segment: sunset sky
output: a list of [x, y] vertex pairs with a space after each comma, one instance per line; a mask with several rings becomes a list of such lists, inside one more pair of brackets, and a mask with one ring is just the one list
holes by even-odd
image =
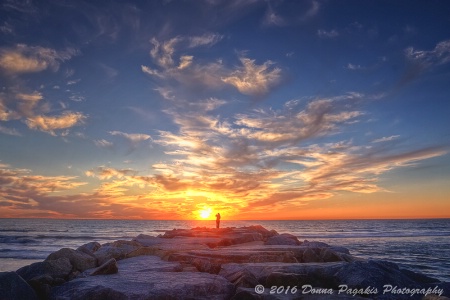
[[0, 5], [0, 217], [196, 219], [220, 212], [223, 219], [309, 219], [418, 218], [450, 217], [450, 1], [282, 1], [233, 0], [157, 1], [3, 0]]

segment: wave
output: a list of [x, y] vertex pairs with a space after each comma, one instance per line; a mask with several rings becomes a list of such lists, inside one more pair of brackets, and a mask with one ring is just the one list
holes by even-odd
[[23, 244], [40, 243], [40, 242], [35, 240], [35, 239], [25, 236], [0, 236], [0, 245], [1, 243], [16, 244]]
[[45, 259], [51, 252], [32, 251], [20, 250], [4, 249], [0, 249], [0, 260], [1, 258], [22, 259]]
[[34, 232], [37, 230], [33, 229], [0, 229], [0, 232]]
[[335, 239], [344, 238], [394, 238], [396, 237], [401, 238], [424, 237], [450, 237], [450, 232], [416, 232], [412, 233], [398, 232], [393, 233], [385, 232], [370, 232], [358, 233], [352, 232], [354, 233], [343, 232], [345, 233], [336, 233], [304, 234], [298, 234], [297, 232], [297, 237], [302, 239], [309, 238], [316, 238], [320, 239], [331, 238]]
[[38, 235], [33, 238], [35, 238], [40, 240], [44, 239], [48, 239], [75, 240], [87, 240], [94, 241], [99, 239], [104, 240], [110, 240], [119, 239], [122, 237], [112, 237], [104, 236], [98, 235], [100, 236], [84, 235]]

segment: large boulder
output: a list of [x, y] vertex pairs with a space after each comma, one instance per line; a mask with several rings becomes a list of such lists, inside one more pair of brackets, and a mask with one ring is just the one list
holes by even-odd
[[289, 234], [284, 233], [284, 234], [275, 235], [268, 238], [266, 242], [265, 241], [265, 245], [300, 245], [301, 243], [296, 236]]
[[89, 242], [77, 248], [76, 250], [87, 254], [91, 256], [95, 257], [94, 254], [101, 246], [101, 244], [97, 242]]
[[99, 266], [112, 258], [119, 260], [126, 258], [127, 254], [138, 249], [142, 247], [142, 245], [135, 241], [131, 241], [120, 240], [110, 243], [103, 244], [100, 249], [97, 250], [94, 254], [98, 261]]
[[288, 251], [281, 251], [265, 250], [254, 251], [250, 249], [235, 249], [219, 248], [221, 249], [209, 250], [196, 250], [185, 252], [178, 252], [171, 254], [168, 258], [169, 261], [178, 261], [194, 265], [199, 271], [217, 274], [220, 270], [222, 264], [233, 263], [268, 262], [275, 262], [296, 263], [297, 261], [292, 252]]
[[114, 274], [118, 272], [118, 268], [116, 260], [113, 258], [110, 259], [103, 264], [92, 271], [90, 275], [92, 276], [103, 275]]
[[66, 279], [72, 271], [72, 265], [67, 257], [63, 257], [53, 260], [47, 260], [43, 262], [39, 262], [31, 264], [32, 265], [25, 266], [17, 270], [16, 273], [24, 279], [28, 281], [38, 276], [47, 275], [55, 279], [57, 278]]
[[90, 255], [80, 251], [75, 250], [68, 248], [63, 248], [51, 254], [45, 259], [48, 261], [56, 260], [60, 258], [67, 258], [70, 262], [75, 270], [82, 271], [88, 269], [93, 268], [97, 266], [97, 259]]
[[[230, 300], [304, 300], [302, 299], [309, 300], [365, 300], [368, 298], [344, 294], [339, 294], [337, 290], [333, 290], [325, 289], [327, 290], [318, 289], [314, 290], [307, 287], [304, 292], [300, 286], [293, 290], [291, 286], [287, 291], [287, 285], [281, 285], [280, 287], [284, 287], [284, 289], [277, 290], [273, 288], [265, 288], [263, 292], [256, 293], [255, 288], [249, 288], [241, 287], [236, 290], [236, 294]], [[432, 299], [435, 300], [439, 300], [437, 299]], [[445, 300], [443, 299], [438, 299], [441, 300]]]
[[27, 284], [25, 280], [15, 272], [0, 272], [0, 299], [11, 300], [17, 299], [38, 300], [38, 298], [35, 292], [31, 286]]
[[257, 241], [264, 241], [273, 236], [279, 234], [274, 231], [270, 231], [259, 225], [244, 227], [236, 228], [232, 227], [226, 228], [218, 228], [220, 229], [201, 227], [190, 229], [173, 229], [175, 230], [164, 232], [166, 233], [160, 237], [165, 238], [186, 237], [193, 238], [217, 238], [218, 242], [213, 240], [207, 244], [209, 247], [214, 248], [220, 246], [227, 246]]
[[108, 299], [112, 300], [121, 299], [221, 299], [230, 299], [234, 292], [234, 286], [221, 276], [197, 272], [176, 272], [178, 263], [166, 262], [155, 256], [141, 256], [117, 261], [120, 272], [110, 275], [106, 275], [90, 276], [76, 279], [59, 286], [52, 289], [50, 299], [71, 299], [75, 300], [80, 299]]
[[259, 283], [267, 287], [281, 283], [286, 279], [291, 284], [300, 286], [305, 283], [310, 284], [314, 286], [326, 288], [332, 288], [337, 287], [337, 282], [335, 276], [336, 272], [340, 270], [347, 263], [343, 262], [317, 263], [291, 263], [268, 262], [264, 263], [244, 263], [240, 264], [232, 263], [222, 265], [219, 274], [232, 282], [238, 273], [251, 274], [248, 276], [254, 276]]
[[[364, 289], [369, 286], [377, 289], [381, 293], [386, 289], [385, 285], [389, 285], [404, 288], [411, 288], [418, 289], [426, 287], [433, 283], [438, 284], [439, 281], [424, 275], [420, 275], [414, 272], [402, 270], [394, 263], [386, 261], [374, 260], [370, 260], [368, 261], [359, 261], [346, 264], [336, 274], [336, 278], [339, 283], [347, 285], [350, 289]], [[382, 299], [421, 299], [420, 295], [411, 296], [410, 294], [401, 294], [387, 293], [383, 295]]]

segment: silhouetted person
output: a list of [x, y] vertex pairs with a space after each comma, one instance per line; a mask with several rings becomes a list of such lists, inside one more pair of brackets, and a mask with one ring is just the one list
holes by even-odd
[[220, 224], [220, 220], [221, 216], [220, 213], [218, 213], [214, 216], [216, 216], [216, 228], [219, 228]]

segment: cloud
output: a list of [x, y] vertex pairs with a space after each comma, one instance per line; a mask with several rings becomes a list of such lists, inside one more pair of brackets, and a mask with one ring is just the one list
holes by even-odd
[[109, 179], [113, 178], [122, 179], [128, 176], [135, 174], [136, 172], [130, 169], [118, 169], [107, 167], [101, 166], [94, 169], [89, 170], [85, 172], [85, 175], [91, 177], [96, 177], [103, 180], [104, 179]]
[[180, 70], [185, 68], [191, 65], [193, 60], [193, 56], [181, 56], [180, 58], [180, 62], [178, 68]]
[[142, 73], [143, 72], [147, 74], [152, 76], [156, 76], [160, 78], [164, 78], [166, 76], [164, 75], [158, 71], [150, 68], [146, 66], [142, 65], [141, 66]]
[[55, 130], [59, 130], [66, 129], [82, 124], [87, 117], [81, 113], [77, 112], [70, 112], [68, 111], [58, 116], [53, 116], [37, 115], [29, 117], [25, 122], [30, 129], [38, 130], [49, 133], [52, 135], [56, 135]]
[[248, 136], [260, 142], [269, 143], [276, 145], [280, 143], [296, 143], [302, 140], [324, 135], [329, 134], [337, 130], [337, 126], [356, 119], [356, 118], [364, 114], [360, 111], [349, 111], [342, 107], [344, 102], [359, 100], [359, 96], [349, 95], [345, 98], [327, 99], [320, 99], [310, 102], [304, 110], [299, 111], [298, 108], [299, 103], [295, 101], [288, 102], [283, 110], [278, 112], [274, 111], [264, 111], [260, 110], [252, 115], [238, 114], [236, 124], [241, 125]]
[[[218, 89], [223, 87], [227, 84], [234, 86], [243, 94], [254, 96], [262, 96], [266, 94], [281, 81], [281, 68], [274, 67], [274, 63], [269, 60], [260, 65], [255, 64], [254, 60], [248, 58], [242, 57], [240, 59], [242, 66], [234, 69], [230, 69], [223, 64], [222, 60], [218, 60], [213, 62], [196, 62], [194, 55], [185, 54], [178, 56], [176, 54], [179, 49], [188, 49], [205, 45], [210, 46], [218, 41], [223, 37], [216, 34], [209, 34], [199, 37], [184, 37], [178, 36], [169, 40], [161, 42], [154, 38], [151, 41], [153, 47], [150, 53], [154, 63], [158, 67], [152, 67], [141, 65], [141, 71], [163, 82], [174, 79], [185, 87], [196, 90], [200, 88]], [[165, 99], [169, 99], [165, 93], [161, 93]], [[190, 41], [187, 45], [185, 41]]]
[[[77, 177], [63, 176], [46, 176], [33, 174], [32, 170], [16, 169], [4, 164], [0, 164], [0, 214], [12, 217], [39, 217], [70, 218], [125, 218], [166, 219], [170, 216], [165, 212], [165, 208], [174, 207], [181, 199], [173, 199], [174, 204], [167, 205], [167, 200], [156, 207], [148, 204], [156, 201], [147, 194], [143, 194], [138, 197], [134, 195], [128, 195], [122, 187], [122, 192], [118, 192], [121, 188], [116, 182], [106, 183], [93, 193], [82, 193], [81, 188], [88, 183], [79, 181]], [[134, 172], [126, 170], [115, 170], [105, 168], [93, 171], [106, 180], [110, 178], [124, 178]], [[116, 194], [117, 198], [111, 199]]]
[[[228, 214], [256, 213], [270, 208], [274, 210], [290, 207], [301, 207], [318, 200], [328, 199], [342, 192], [363, 193], [374, 193], [386, 190], [378, 181], [391, 170], [414, 166], [427, 159], [444, 155], [448, 152], [439, 146], [415, 149], [406, 151], [396, 147], [395, 136], [381, 138], [368, 145], [357, 145], [339, 135], [345, 127], [352, 127], [365, 114], [360, 108], [360, 103], [373, 97], [355, 93], [350, 93], [330, 98], [306, 98], [288, 101], [278, 110], [262, 108], [240, 113], [226, 119], [217, 114], [216, 109], [228, 103], [224, 100], [213, 98], [200, 99], [194, 102], [182, 101], [174, 103], [166, 112], [180, 129], [176, 132], [161, 131], [153, 141], [163, 147], [170, 159], [154, 163], [150, 172], [145, 174], [129, 168], [116, 168], [112, 166], [101, 166], [87, 170], [84, 174], [92, 180], [97, 179], [102, 182], [91, 195], [74, 191], [83, 184], [74, 177], [49, 177], [32, 175], [30, 170], [17, 170], [0, 164], [0, 191], [4, 206], [0, 211], [14, 216], [26, 206], [30, 216], [39, 212], [69, 217], [142, 217], [167, 218], [172, 215], [182, 218], [192, 217], [192, 207], [207, 205]], [[111, 135], [119, 136], [136, 143], [152, 139], [149, 135], [110, 131]], [[333, 134], [334, 143], [325, 143], [320, 137]], [[74, 193], [56, 194], [63, 188]], [[109, 145], [106, 140], [97, 140], [98, 145]]]
[[386, 142], [394, 140], [399, 138], [401, 136], [399, 135], [393, 135], [388, 137], [384, 137], [377, 139], [373, 140], [372, 143]]
[[300, 20], [305, 21], [306, 21], [316, 16], [319, 12], [320, 8], [320, 4], [318, 1], [314, 0], [312, 0], [310, 8], [300, 17]]
[[175, 51], [175, 45], [182, 40], [180, 37], [176, 37], [162, 43], [160, 43], [156, 38], [152, 38], [151, 42], [154, 46], [150, 53], [151, 56], [157, 64], [161, 67], [165, 68], [165, 69], [173, 67], [174, 61], [172, 57]]
[[405, 72], [397, 84], [397, 88], [406, 84], [414, 80], [423, 73], [427, 70], [431, 69], [437, 66], [443, 65], [450, 62], [450, 40], [445, 40], [437, 44], [433, 50], [417, 50], [412, 47], [407, 48], [404, 52], [405, 56], [409, 63]]
[[418, 63], [426, 67], [429, 67], [435, 65], [441, 65], [450, 62], [450, 40], [445, 40], [437, 44], [433, 50], [425, 51], [427, 50], [416, 50], [412, 47], [407, 48], [405, 51], [406, 56], [410, 61]]
[[29, 170], [12, 168], [7, 165], [0, 165], [0, 199], [10, 201], [13, 203], [21, 202], [22, 203], [29, 203], [35, 196], [59, 193], [66, 190], [72, 190], [77, 188], [86, 184], [85, 182], [76, 181], [77, 177], [63, 176], [49, 176], [35, 175]]
[[241, 93], [254, 96], [260, 96], [268, 93], [269, 89], [275, 86], [280, 82], [281, 76], [281, 69], [277, 68], [271, 68], [274, 62], [268, 61], [261, 65], [256, 65], [254, 60], [246, 58], [239, 58], [243, 66], [227, 76], [222, 78], [224, 82], [236, 87]]
[[94, 140], [94, 144], [98, 147], [103, 148], [111, 148], [115, 145], [113, 143], [108, 141], [104, 139], [99, 139], [101, 140]]
[[12, 34], [14, 32], [14, 28], [11, 24], [6, 21], [5, 22], [4, 20], [3, 25], [0, 26], [0, 32], [4, 34]]
[[23, 44], [19, 44], [12, 48], [4, 48], [0, 49], [0, 68], [10, 74], [32, 73], [50, 69], [54, 71], [58, 70], [60, 63], [65, 61], [78, 54], [77, 50], [73, 48], [69, 48], [59, 51], [49, 48], [37, 46], [30, 46]]
[[174, 100], [175, 98], [173, 94], [173, 93], [172, 89], [168, 88], [160, 87], [153, 89], [156, 90], [164, 99], [169, 100]]
[[[164, 153], [174, 156], [176, 163], [157, 163], [152, 166], [168, 181], [175, 185], [160, 185], [161, 193], [183, 193], [187, 190], [197, 190], [209, 195], [227, 195], [221, 198], [233, 203], [236, 198], [252, 207], [252, 212], [266, 206], [303, 205], [311, 201], [329, 198], [342, 191], [358, 193], [373, 193], [386, 190], [378, 184], [380, 176], [393, 169], [412, 166], [420, 161], [446, 154], [445, 149], [434, 147], [405, 151], [396, 148], [394, 143], [386, 143], [383, 147], [356, 145], [346, 139], [335, 143], [318, 143], [320, 136], [335, 135], [337, 140], [344, 127], [354, 126], [365, 113], [357, 108], [364, 99], [377, 98], [356, 93], [349, 93], [344, 95], [331, 98], [305, 99], [287, 101], [281, 110], [258, 109], [248, 113], [238, 113], [231, 119], [223, 119], [213, 114], [213, 110], [204, 103], [196, 106], [190, 106], [185, 103], [166, 111], [180, 128], [178, 133], [162, 131], [154, 141], [167, 149]], [[396, 136], [379, 139], [386, 142], [394, 140]], [[150, 176], [146, 179], [154, 185], [157, 181]], [[217, 107], [222, 104], [219, 100]], [[246, 208], [239, 208], [240, 212]]]
[[129, 145], [129, 153], [133, 151], [143, 142], [148, 140], [150, 141], [151, 140], [151, 136], [146, 134], [134, 133], [126, 133], [118, 131], [111, 131], [108, 133], [114, 136], [119, 136], [126, 139]]
[[349, 64], [345, 67], [349, 70], [355, 71], [357, 70], [361, 70], [366, 69], [360, 65], [353, 64], [351, 63], [347, 63]]
[[38, 101], [43, 99], [43, 98], [42, 94], [36, 91], [30, 94], [28, 94], [20, 93], [16, 94], [16, 98], [18, 99], [27, 101], [32, 102], [38, 102]]
[[2, 133], [8, 135], [17, 136], [21, 136], [21, 134], [14, 128], [8, 128], [1, 125], [0, 126], [0, 133]]
[[110, 131], [109, 133], [114, 136], [121, 136], [133, 143], [137, 143], [151, 139], [151, 136], [146, 134], [139, 134], [135, 133], [131, 134], [118, 131]]
[[269, 5], [263, 20], [263, 25], [268, 26], [282, 26], [286, 25], [286, 21], [279, 15], [275, 12], [271, 6]]
[[335, 38], [339, 36], [339, 32], [337, 30], [333, 29], [329, 31], [323, 30], [324, 29], [319, 29], [317, 32], [318, 36], [321, 38], [326, 38], [330, 39]]
[[[87, 116], [79, 112], [74, 112], [66, 110], [59, 115], [48, 115], [50, 107], [48, 102], [43, 102], [44, 98], [43, 94], [37, 91], [31, 92], [23, 92], [19, 90], [12, 89], [11, 91], [3, 94], [3, 97], [0, 97], [0, 120], [4, 121], [17, 120], [21, 120], [31, 129], [43, 131], [55, 136], [57, 130], [65, 130], [78, 125], [83, 124], [87, 117]], [[67, 135], [67, 131], [62, 133]]]
[[223, 39], [223, 36], [218, 34], [208, 33], [201, 36], [196, 36], [188, 37], [187, 39], [189, 43], [188, 48], [193, 48], [201, 46], [211, 46], [217, 43]]
[[11, 0], [7, 0], [2, 3], [2, 8], [9, 11], [16, 11], [25, 14], [34, 14], [38, 12], [37, 8], [33, 5], [32, 1], [21, 1]]
[[15, 120], [21, 120], [31, 129], [43, 131], [55, 136], [57, 130], [66, 130], [60, 134], [66, 135], [71, 127], [82, 124], [86, 117], [85, 115], [79, 112], [64, 111], [59, 115], [49, 115], [51, 108], [50, 103], [44, 100], [44, 95], [39, 91], [30, 92], [27, 88], [23, 86], [23, 81], [19, 79], [21, 74], [40, 72], [46, 70], [57, 71], [62, 63], [79, 54], [78, 50], [71, 48], [59, 51], [49, 48], [37, 46], [30, 46], [23, 44], [18, 44], [14, 47], [6, 48], [0, 48], [0, 68], [11, 82], [10, 87], [4, 90], [0, 96], [0, 120], [6, 121]]

